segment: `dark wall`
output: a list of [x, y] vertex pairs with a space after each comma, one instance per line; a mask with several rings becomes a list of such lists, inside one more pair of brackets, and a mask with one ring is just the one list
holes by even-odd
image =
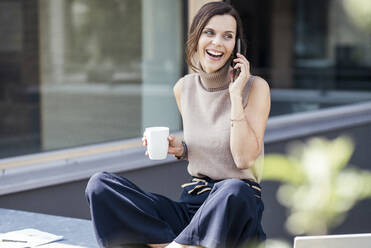
[[[85, 189], [89, 179], [73, 182], [38, 189], [0, 196], [0, 208], [4, 208], [15, 209], [54, 215], [71, 217], [89, 219], [90, 217], [88, 206], [85, 197]], [[186, 170], [185, 162], [168, 164], [142, 169], [118, 173], [132, 181], [147, 191], [163, 194], [175, 200], [180, 196], [181, 189], [180, 184], [191, 180]]]

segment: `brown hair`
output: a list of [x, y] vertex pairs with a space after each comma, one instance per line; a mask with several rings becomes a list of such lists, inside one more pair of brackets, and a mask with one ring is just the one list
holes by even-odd
[[[186, 47], [187, 64], [193, 69], [197, 71], [199, 69], [195, 65], [193, 61], [193, 57], [197, 50], [198, 42], [204, 28], [208, 22], [213, 16], [218, 15], [230, 15], [235, 18], [237, 24], [236, 41], [239, 39], [241, 40], [241, 53], [245, 55], [246, 44], [244, 40], [243, 27], [241, 19], [238, 13], [230, 4], [223, 2], [209, 2], [202, 6], [193, 19], [189, 32]], [[236, 44], [232, 55], [236, 55]]]

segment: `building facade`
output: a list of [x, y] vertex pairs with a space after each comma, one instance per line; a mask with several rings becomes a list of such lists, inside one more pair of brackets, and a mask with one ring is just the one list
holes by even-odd
[[[88, 218], [82, 192], [87, 179], [95, 171], [106, 170], [131, 175], [142, 185], [168, 194], [174, 199], [180, 189], [172, 190], [165, 184], [149, 183], [151, 176], [172, 173], [177, 176], [166, 181], [172, 186], [187, 178], [183, 164], [170, 158], [161, 163], [150, 161], [144, 157], [140, 139], [146, 126], [168, 126], [172, 132], [181, 135], [182, 123], [171, 88], [179, 78], [188, 72], [184, 50], [188, 27], [194, 14], [205, 1], [188, 0], [0, 0], [0, 97], [0, 170], [0, 196], [3, 200], [0, 206], [77, 217]], [[246, 56], [251, 63], [252, 73], [264, 77], [271, 86], [272, 106], [266, 137], [266, 152], [285, 152], [282, 148], [290, 141], [319, 135], [334, 137], [343, 133], [353, 134], [359, 148], [355, 158], [357, 164], [367, 169], [367, 152], [364, 147], [369, 144], [371, 129], [371, 36], [371, 2], [363, 0], [229, 0], [242, 15], [248, 47]], [[57, 186], [69, 184], [80, 194], [66, 193], [65, 197], [70, 197], [80, 203], [72, 210], [58, 208], [57, 200], [50, 204], [46, 199], [52, 199], [55, 191], [62, 195], [70, 190]], [[283, 235], [269, 218], [280, 218], [268, 207], [265, 223], [273, 237]], [[22, 191], [31, 199], [38, 199], [39, 203], [29, 208], [22, 205]], [[269, 197], [274, 195], [274, 185], [267, 183]]]

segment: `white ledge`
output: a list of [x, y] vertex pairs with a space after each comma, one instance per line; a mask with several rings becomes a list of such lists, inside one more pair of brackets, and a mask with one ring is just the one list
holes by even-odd
[[279, 141], [321, 133], [333, 130], [337, 130], [343, 128], [347, 128], [365, 124], [371, 123], [371, 102], [362, 103], [330, 108], [308, 112], [280, 116], [274, 117], [268, 120], [265, 138], [265, 143], [267, 143]]
[[[37, 154], [28, 155], [5, 159], [0, 159], [0, 169], [2, 169], [0, 176], [0, 195], [8, 194], [77, 181], [81, 180], [85, 180], [98, 171], [121, 172], [179, 162], [170, 155], [166, 160], [150, 160], [144, 154], [145, 148], [141, 146], [141, 138], [137, 138], [128, 140], [81, 147]], [[265, 138], [265, 144], [290, 139], [312, 135], [317, 135], [324, 132], [361, 125], [371, 124], [371, 102], [364, 103], [331, 108], [317, 111], [294, 114], [276, 117], [272, 117], [268, 122]], [[178, 132], [174, 134], [181, 137], [183, 132]]]

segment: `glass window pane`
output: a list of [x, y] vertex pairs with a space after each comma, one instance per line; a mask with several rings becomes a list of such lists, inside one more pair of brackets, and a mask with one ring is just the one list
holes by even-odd
[[[42, 89], [42, 119], [43, 127], [42, 144], [44, 149], [52, 149], [136, 137], [140, 136], [144, 127], [151, 125], [168, 125], [174, 130], [178, 130], [180, 121], [174, 103], [172, 92], [172, 86], [181, 73], [182, 63], [180, 58], [181, 42], [181, 10], [180, 1], [142, 1], [132, 0], [122, 1], [110, 0], [106, 1], [90, 0], [51, 1], [47, 0], [43, 4], [48, 5], [47, 9], [49, 21], [41, 22], [49, 24], [42, 35], [45, 47], [44, 54]], [[63, 15], [61, 10], [66, 10]]]
[[[5, 157], [131, 138], [141, 136], [145, 127], [154, 125], [169, 126], [172, 131], [180, 130], [181, 122], [172, 91], [173, 84], [182, 76], [184, 66], [183, 51], [183, 6], [181, 0], [104, 0], [15, 0], [0, 2], [0, 34], [7, 33], [11, 35], [2, 41], [0, 52], [0, 77], [1, 83], [0, 106], [5, 114], [0, 123], [0, 156]], [[9, 22], [14, 24], [9, 31]]]
[[292, 110], [298, 112], [348, 104], [367, 100], [371, 100], [371, 92], [365, 92], [371, 90], [371, 24], [367, 15], [371, 16], [371, 5], [367, 1], [351, 0], [344, 0], [340, 1], [334, 0], [319, 0], [313, 1], [297, 0], [296, 5], [295, 46], [295, 72], [294, 77], [296, 89], [303, 89], [318, 90], [319, 94], [313, 94], [314, 98], [303, 101], [292, 103]]
[[325, 108], [371, 100], [371, 1], [363, 0], [291, 0], [277, 1], [265, 0], [255, 1], [231, 0], [229, 1], [240, 12], [247, 42], [247, 58], [251, 63], [252, 73], [263, 77], [270, 84], [272, 101], [270, 116], [275, 116], [299, 112], [314, 111]]

